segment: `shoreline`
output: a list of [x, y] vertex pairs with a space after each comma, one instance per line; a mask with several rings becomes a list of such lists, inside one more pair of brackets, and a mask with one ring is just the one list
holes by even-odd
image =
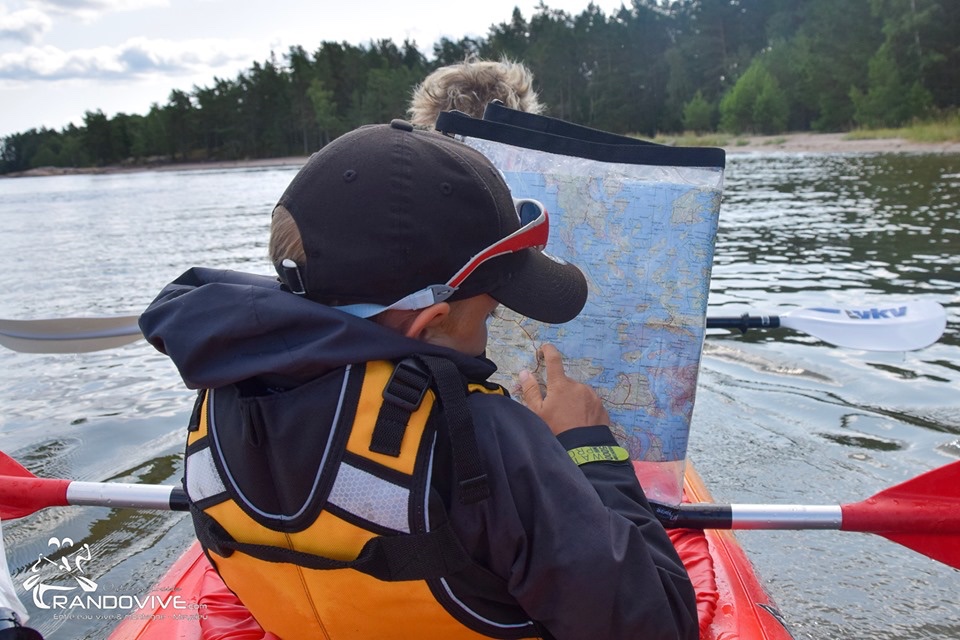
[[960, 153], [960, 142], [943, 142], [927, 143], [908, 140], [904, 138], [888, 138], [846, 139], [847, 133], [817, 133], [801, 132], [767, 136], [730, 136], [728, 143], [722, 146], [729, 154], [767, 152], [806, 153], [822, 154], [835, 153], [922, 153], [941, 154]]
[[[779, 153], [798, 154], [877, 153], [916, 153], [945, 154], [960, 153], [960, 142], [921, 143], [899, 138], [882, 138], [847, 140], [844, 133], [814, 133], [802, 132], [768, 136], [731, 136], [722, 147], [729, 155]], [[159, 163], [139, 165], [117, 165], [79, 168], [43, 167], [2, 175], [0, 178], [35, 177], [66, 175], [89, 175], [152, 171], [185, 171], [242, 168], [299, 167], [305, 163], [308, 156], [290, 156], [286, 157], [240, 160], [173, 163]]]
[[96, 175], [141, 172], [188, 171], [216, 170], [242, 168], [299, 167], [305, 163], [309, 156], [292, 156], [288, 157], [222, 161], [183, 162], [171, 163], [155, 163], [136, 165], [112, 165], [100, 167], [40, 167], [23, 171], [0, 175], [0, 179], [7, 178], [60, 176], [65, 175]]

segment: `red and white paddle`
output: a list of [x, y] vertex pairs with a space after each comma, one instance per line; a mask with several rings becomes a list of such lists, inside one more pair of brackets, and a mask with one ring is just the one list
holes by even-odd
[[[960, 570], [960, 460], [930, 471], [880, 492], [862, 502], [840, 505], [722, 504], [706, 503], [683, 504], [676, 508], [657, 506], [658, 515], [668, 528], [781, 530], [828, 529], [876, 534]], [[165, 510], [187, 510], [187, 500], [183, 488], [176, 486], [86, 482], [38, 478], [4, 453], [0, 452], [0, 520], [19, 518], [48, 507], [79, 505]]]
[[38, 478], [5, 453], [0, 452], [0, 520], [17, 519], [48, 507], [59, 506], [98, 506], [160, 510], [187, 510], [188, 504], [185, 493], [179, 486], [73, 481], [66, 479]]

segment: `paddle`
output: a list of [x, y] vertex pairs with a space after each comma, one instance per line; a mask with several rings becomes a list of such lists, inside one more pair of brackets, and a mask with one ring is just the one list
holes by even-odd
[[180, 487], [159, 485], [73, 481], [65, 479], [50, 479], [37, 477], [5, 453], [0, 452], [0, 521], [24, 517], [44, 508], [55, 506], [103, 506], [119, 508], [131, 508], [165, 510], [186, 510], [188, 506], [185, 493]]
[[836, 530], [876, 534], [960, 570], [960, 460], [932, 470], [880, 492], [862, 502], [839, 505], [791, 505], [737, 504], [725, 505], [708, 503], [682, 504], [677, 509], [655, 505], [659, 518], [670, 528], [765, 530], [796, 530], [807, 529]]
[[752, 328], [773, 328], [782, 327], [802, 332], [834, 345], [872, 351], [910, 351], [924, 348], [938, 341], [946, 327], [946, 312], [940, 304], [932, 301], [923, 300], [904, 303], [889, 303], [879, 307], [811, 308], [798, 308], [776, 316], [751, 316], [747, 314], [737, 317], [708, 317], [706, 327], [711, 328], [739, 329], [742, 333]]
[[138, 316], [117, 316], [113, 317], [63, 318], [31, 320], [16, 320], [0, 319], [0, 344], [14, 351], [30, 353], [80, 353], [102, 350], [117, 347], [136, 341], [142, 337], [138, 324]]
[[[655, 505], [659, 518], [670, 528], [719, 529], [829, 529], [877, 534], [955, 568], [960, 568], [960, 460], [928, 472], [883, 491], [859, 503], [840, 505], [725, 505], [709, 503], [682, 504], [677, 508]], [[76, 505], [118, 507], [165, 510], [184, 510], [188, 508], [185, 492], [179, 486], [84, 482], [36, 477], [4, 453], [0, 452], [0, 520], [19, 518], [48, 507]]]
[[[779, 315], [745, 315], [732, 317], [707, 317], [706, 328], [747, 330], [752, 328], [763, 329], [782, 327], [802, 332], [834, 345], [872, 351], [906, 351], [924, 348], [938, 340], [946, 327], [946, 315], [942, 306], [932, 300], [889, 304], [882, 307], [820, 308], [798, 308]], [[78, 353], [107, 349], [136, 341], [142, 337], [137, 322], [137, 315], [97, 318], [69, 318], [34, 320], [0, 320], [0, 344], [15, 351], [34, 353]]]

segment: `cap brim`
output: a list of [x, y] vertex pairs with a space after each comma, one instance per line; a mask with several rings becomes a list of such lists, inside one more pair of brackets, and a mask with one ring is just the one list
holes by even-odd
[[582, 272], [574, 265], [557, 260], [544, 253], [531, 249], [523, 252], [525, 258], [519, 268], [515, 269], [507, 282], [488, 294], [505, 306], [522, 315], [545, 323], [558, 324], [570, 321], [580, 313], [586, 302], [588, 291], [586, 279]]

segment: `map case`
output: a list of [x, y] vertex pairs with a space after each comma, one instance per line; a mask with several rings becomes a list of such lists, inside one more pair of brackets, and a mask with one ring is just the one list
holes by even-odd
[[562, 120], [515, 111], [493, 102], [480, 120], [455, 111], [441, 114], [435, 127], [443, 133], [452, 134], [483, 153], [501, 170], [515, 198], [534, 198], [544, 204], [551, 218], [547, 254], [578, 266], [588, 279], [589, 295], [584, 311], [573, 321], [558, 325], [539, 323], [504, 309], [490, 324], [487, 354], [499, 367], [495, 381], [514, 389], [521, 368], [540, 373], [536, 353], [543, 343], [552, 343], [562, 352], [567, 375], [596, 389], [610, 414], [612, 431], [637, 465], [646, 495], [655, 502], [674, 505], [680, 503], [683, 473], [705, 329], [707, 303], [726, 159], [723, 149], [666, 146], [579, 126]]

